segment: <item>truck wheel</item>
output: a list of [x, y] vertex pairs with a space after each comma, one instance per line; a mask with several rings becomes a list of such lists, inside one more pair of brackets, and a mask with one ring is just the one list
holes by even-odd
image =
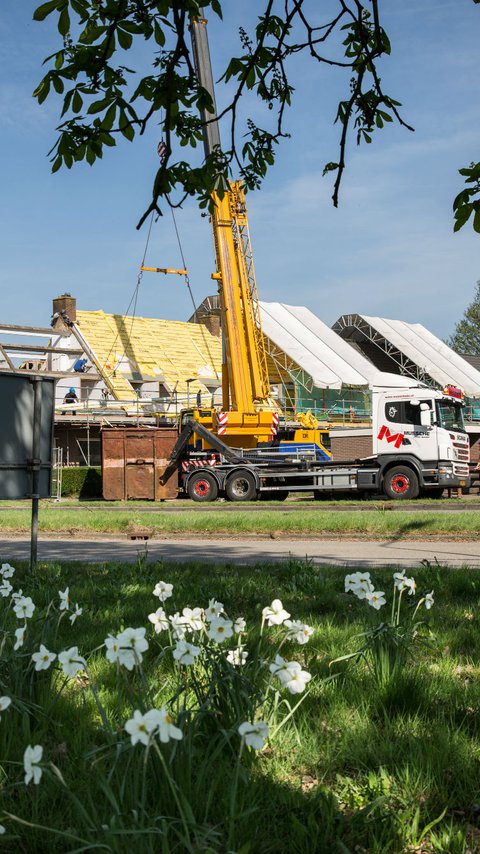
[[387, 496], [392, 499], [399, 500], [410, 500], [418, 497], [419, 493], [419, 485], [417, 476], [413, 470], [406, 466], [395, 466], [388, 471], [384, 478], [384, 489]]
[[247, 501], [256, 500], [257, 496], [257, 488], [255, 478], [251, 472], [245, 471], [239, 471], [228, 478], [225, 489], [226, 496], [231, 501]]
[[188, 496], [193, 500], [199, 502], [208, 502], [215, 501], [218, 495], [218, 486], [214, 477], [209, 472], [197, 472], [188, 479], [187, 490]]

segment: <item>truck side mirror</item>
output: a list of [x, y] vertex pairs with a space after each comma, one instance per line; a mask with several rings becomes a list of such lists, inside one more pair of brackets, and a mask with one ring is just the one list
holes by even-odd
[[432, 411], [427, 404], [420, 404], [420, 422], [422, 426], [427, 427], [431, 427], [432, 425], [431, 417]]

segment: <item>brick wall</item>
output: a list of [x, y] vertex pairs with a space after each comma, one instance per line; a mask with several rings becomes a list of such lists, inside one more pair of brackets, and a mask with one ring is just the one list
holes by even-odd
[[342, 430], [336, 433], [333, 429], [330, 434], [332, 456], [334, 461], [354, 460], [372, 455], [372, 436], [370, 432], [365, 430], [357, 431], [353, 430]]

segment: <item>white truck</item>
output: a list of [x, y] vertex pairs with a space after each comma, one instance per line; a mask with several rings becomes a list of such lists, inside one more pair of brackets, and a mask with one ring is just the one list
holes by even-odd
[[[448, 386], [441, 391], [413, 382], [397, 387], [372, 387], [372, 426], [373, 454], [360, 460], [319, 462], [299, 447], [284, 454], [274, 442], [263, 448], [246, 451], [228, 447], [228, 434], [224, 442], [197, 423], [188, 419], [173, 453], [171, 463], [179, 466], [182, 490], [193, 500], [201, 502], [212, 501], [221, 496], [233, 501], [250, 501], [259, 498], [282, 499], [290, 492], [312, 491], [317, 499], [340, 493], [368, 493], [385, 494], [389, 499], [410, 500], [420, 496], [439, 497], [446, 487], [468, 487], [470, 483], [469, 469], [470, 449], [463, 419], [463, 392], [454, 386]], [[210, 450], [194, 450], [200, 444], [194, 440], [200, 435], [212, 445]]]

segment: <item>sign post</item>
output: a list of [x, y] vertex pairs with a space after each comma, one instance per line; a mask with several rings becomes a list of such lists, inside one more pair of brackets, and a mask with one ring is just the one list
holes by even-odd
[[0, 499], [13, 500], [31, 498], [31, 537], [30, 570], [34, 571], [37, 564], [39, 499], [50, 495], [52, 463], [53, 423], [55, 390], [53, 378], [23, 373], [0, 372]]

